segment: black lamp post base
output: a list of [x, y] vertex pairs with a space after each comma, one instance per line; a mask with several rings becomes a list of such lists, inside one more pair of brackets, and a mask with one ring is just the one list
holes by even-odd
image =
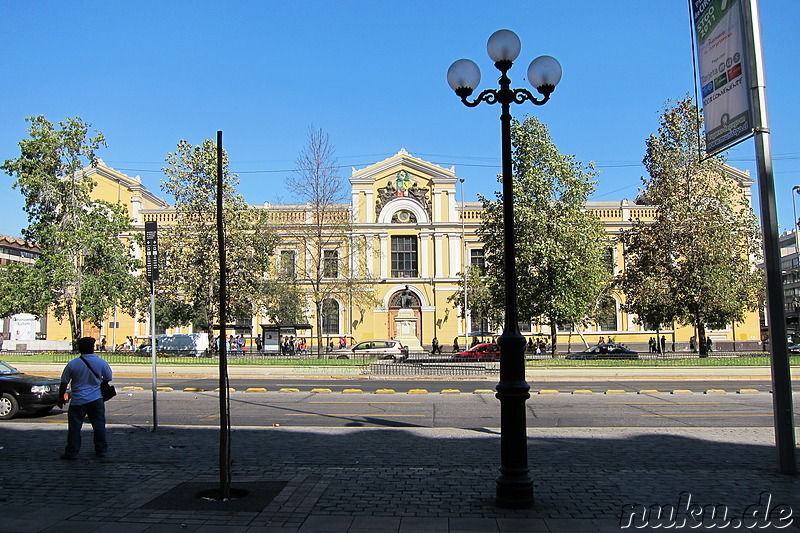
[[496, 481], [496, 494], [495, 505], [501, 508], [514, 509], [528, 509], [534, 507], [534, 499], [533, 482], [529, 475], [528, 468], [523, 471], [515, 472], [502, 472]]

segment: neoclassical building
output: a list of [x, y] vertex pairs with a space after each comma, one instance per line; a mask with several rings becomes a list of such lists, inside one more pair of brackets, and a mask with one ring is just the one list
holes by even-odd
[[[445, 168], [413, 156], [403, 149], [393, 156], [361, 169], [353, 169], [349, 181], [351, 189], [349, 202], [335, 205], [330, 213], [330, 232], [346, 227], [346, 232], [330, 240], [321, 249], [322, 257], [315, 257], [298, 230], [313, 219], [313, 206], [302, 204], [264, 204], [258, 207], [265, 208], [282, 239], [275, 252], [276, 276], [290, 271], [302, 289], [310, 286], [303, 274], [314, 261], [322, 261], [330, 290], [323, 307], [322, 333], [326, 343], [346, 337], [348, 342], [375, 339], [390, 339], [396, 335], [395, 318], [400, 307], [400, 293], [407, 287], [411, 293], [418, 337], [422, 345], [429, 345], [434, 337], [449, 348], [456, 337], [463, 347], [469, 333], [487, 330], [499, 333], [499, 327], [471, 317], [468, 300], [466, 317], [462, 317], [461, 307], [448, 299], [457, 292], [466, 265], [483, 263], [483, 247], [476, 233], [483, 213], [480, 202], [465, 202], [459, 192], [460, 181], [454, 168]], [[174, 211], [162, 200], [142, 186], [141, 182], [102, 164], [88, 171], [98, 184], [94, 193], [105, 200], [126, 203], [136, 228], [142, 231], [146, 220], [168, 225], [174, 218]], [[580, 349], [584, 340], [593, 345], [601, 336], [625, 343], [645, 343], [656, 332], [643, 330], [621, 306], [622, 296], [614, 293], [603, 307], [603, 316], [580, 333], [569, 327], [559, 333], [559, 346]], [[638, 220], [652, 220], [655, 208], [622, 201], [589, 201], [585, 207], [605, 224], [609, 254], [615, 273], [623, 269], [624, 255], [618, 235]], [[310, 330], [301, 330], [285, 325], [283, 331], [260, 315], [238, 319], [236, 332], [249, 336], [275, 332], [302, 336], [316, 343], [315, 308], [309, 300], [303, 304]], [[149, 335], [147, 309], [137, 318], [114, 312], [94, 334], [106, 336], [109, 345], [118, 344], [128, 335], [141, 339]], [[730, 348], [735, 340], [741, 348], [755, 346], [760, 339], [759, 316], [753, 312], [745, 322], [709, 332], [718, 349]], [[679, 349], [687, 344], [693, 329], [670, 325], [662, 333]], [[550, 334], [546, 326], [538, 326], [533, 317], [521, 325], [524, 335], [541, 336]], [[69, 331], [50, 319], [46, 334], [48, 339], [60, 339]], [[746, 173], [732, 169], [749, 200], [752, 181]], [[190, 332], [191, 328], [175, 328], [166, 332]]]

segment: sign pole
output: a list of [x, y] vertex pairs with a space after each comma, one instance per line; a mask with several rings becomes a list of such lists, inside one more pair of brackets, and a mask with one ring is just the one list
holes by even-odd
[[744, 0], [743, 9], [752, 73], [751, 96], [754, 115], [754, 124], [756, 155], [764, 246], [764, 257], [767, 287], [767, 311], [770, 335], [773, 412], [777, 452], [780, 472], [789, 475], [797, 475], [797, 468], [792, 399], [792, 388], [789, 359], [781, 269], [781, 258], [770, 141], [767, 117], [764, 73], [757, 0]]
[[150, 305], [151, 329], [151, 348], [152, 370], [152, 386], [153, 408], [153, 423], [151, 431], [155, 432], [158, 425], [157, 402], [157, 357], [156, 334], [155, 307], [155, 282], [151, 280], [151, 301]]
[[155, 283], [159, 278], [158, 253], [158, 242], [157, 221], [147, 221], [145, 224], [145, 246], [146, 268], [146, 276], [151, 285], [150, 321], [151, 329], [151, 337], [150, 342], [151, 350], [152, 372], [153, 417], [153, 423], [151, 431], [155, 432], [158, 424], [157, 409], [157, 353], [156, 330], [155, 307]]

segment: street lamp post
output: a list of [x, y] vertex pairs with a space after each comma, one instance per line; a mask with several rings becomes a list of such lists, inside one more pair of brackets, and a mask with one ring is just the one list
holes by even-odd
[[[800, 193], [800, 186], [794, 186], [792, 189], [792, 200], [794, 221], [793, 224], [793, 229], [795, 244], [795, 256], [798, 262], [797, 264], [792, 266], [792, 280], [793, 282], [797, 280], [797, 275], [800, 268], [800, 236], [798, 232], [800, 229], [800, 221], [798, 220], [796, 206], [796, 198], [798, 193]], [[796, 335], [800, 330], [800, 313], [794, 300], [791, 311], [795, 316], [795, 327], [794, 334]]]
[[468, 292], [468, 275], [467, 264], [469, 259], [465, 237], [465, 208], [464, 185], [464, 178], [460, 178], [461, 190], [461, 234], [462, 238], [461, 245], [461, 253], [462, 267], [464, 279], [463, 317], [464, 330], [464, 342], [465, 350], [469, 349], [468, 330], [468, 320], [467, 316]]
[[498, 30], [488, 39], [487, 52], [501, 74], [498, 89], [485, 89], [472, 101], [467, 100], [480, 82], [480, 68], [470, 59], [459, 59], [451, 65], [447, 74], [448, 83], [466, 106], [475, 107], [481, 102], [501, 104], [501, 138], [503, 199], [505, 299], [505, 317], [503, 331], [498, 341], [500, 348], [500, 376], [496, 396], [501, 404], [501, 457], [500, 474], [496, 480], [496, 505], [508, 508], [525, 508], [534, 505], [533, 485], [528, 464], [525, 402], [530, 396], [530, 388], [525, 378], [525, 340], [520, 332], [518, 324], [514, 219], [510, 104], [529, 101], [536, 105], [545, 104], [561, 78], [562, 70], [557, 60], [550, 56], [540, 56], [531, 62], [527, 72], [529, 81], [543, 97], [538, 99], [526, 89], [511, 89], [507, 73], [518, 56], [521, 46], [519, 38], [510, 30]]

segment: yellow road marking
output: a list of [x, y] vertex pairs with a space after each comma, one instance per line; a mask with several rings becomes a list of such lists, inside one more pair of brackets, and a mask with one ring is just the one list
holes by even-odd
[[378, 417], [382, 418], [397, 417], [423, 417], [427, 415], [409, 414], [387, 414], [379, 413], [357, 414], [328, 413], [288, 413], [287, 416], [323, 416], [346, 417]]
[[772, 417], [772, 414], [675, 414], [671, 415], [667, 414], [643, 414], [639, 416], [646, 417], [664, 417], [668, 418], [679, 417]]
[[419, 404], [422, 402], [404, 401], [310, 401], [306, 403], [317, 404]]
[[720, 404], [721, 402], [713, 401], [715, 402], [705, 402], [701, 401], [693, 402], [670, 402], [665, 401], [661, 402], [606, 402], [606, 404], [621, 405], [661, 405], [665, 406], [676, 405], [711, 405]]

